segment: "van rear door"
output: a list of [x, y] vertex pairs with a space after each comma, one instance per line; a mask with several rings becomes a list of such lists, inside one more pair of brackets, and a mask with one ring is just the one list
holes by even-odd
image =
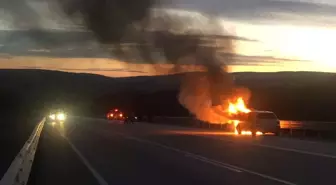
[[256, 117], [256, 126], [258, 130], [263, 131], [273, 131], [277, 129], [278, 129], [278, 119], [274, 113], [268, 112], [264, 112], [266, 113], [258, 113]]

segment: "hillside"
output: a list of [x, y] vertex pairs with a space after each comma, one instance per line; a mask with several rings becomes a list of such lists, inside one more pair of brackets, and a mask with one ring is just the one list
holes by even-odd
[[[54, 106], [66, 106], [68, 110], [74, 114], [81, 114], [101, 116], [110, 108], [116, 106], [122, 107], [126, 110], [134, 110], [143, 114], [166, 115], [177, 116], [188, 115], [188, 113], [184, 108], [180, 106], [176, 98], [178, 92], [180, 75], [145, 77], [111, 78], [90, 74], [82, 74], [40, 70], [0, 70], [0, 77], [2, 80], [0, 87], [0, 99], [2, 112], [8, 114], [17, 114], [17, 112], [28, 112], [32, 111], [39, 112], [47, 110]], [[333, 109], [336, 104], [336, 87], [334, 87], [336, 80], [336, 75], [329, 73], [305, 72], [281, 72], [277, 73], [235, 73], [236, 83], [241, 86], [248, 87], [252, 92], [252, 97], [249, 105], [254, 108], [261, 109], [273, 110], [283, 119], [294, 119], [301, 120], [305, 119], [318, 120], [335, 120], [333, 113]]]

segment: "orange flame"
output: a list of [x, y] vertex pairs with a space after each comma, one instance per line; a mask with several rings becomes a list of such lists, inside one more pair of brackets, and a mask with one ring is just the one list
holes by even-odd
[[[230, 115], [236, 115], [240, 113], [248, 113], [252, 111], [248, 108], [247, 108], [245, 103], [242, 97], [240, 97], [235, 101], [237, 102], [231, 102], [229, 101], [228, 111]], [[238, 120], [232, 120], [232, 122], [234, 126], [234, 132], [237, 136], [238, 134], [238, 130], [236, 128], [240, 121]], [[250, 131], [242, 131], [241, 134], [244, 135], [252, 135], [252, 132]], [[258, 131], [257, 130], [256, 135], [262, 135], [262, 132]]]
[[243, 97], [239, 97], [236, 102], [232, 103], [234, 102], [229, 102], [229, 106], [228, 109], [229, 114], [247, 113], [251, 112], [251, 110], [247, 108], [243, 99], [241, 98]]

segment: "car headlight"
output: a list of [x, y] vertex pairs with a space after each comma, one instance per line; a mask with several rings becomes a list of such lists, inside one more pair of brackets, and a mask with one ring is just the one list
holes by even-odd
[[61, 113], [57, 114], [57, 118], [59, 121], [63, 121], [67, 118], [66, 117], [64, 113]]
[[52, 114], [48, 117], [52, 120], [55, 120], [56, 119], [56, 115], [54, 114]]

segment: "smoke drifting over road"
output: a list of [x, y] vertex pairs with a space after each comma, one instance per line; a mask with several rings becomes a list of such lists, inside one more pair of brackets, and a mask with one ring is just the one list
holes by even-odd
[[[154, 69], [159, 70], [158, 66], [162, 66], [162, 61], [169, 65], [173, 66], [170, 72], [177, 73], [184, 72], [197, 65], [202, 72], [196, 73], [185, 74], [182, 80], [181, 89], [179, 96], [179, 102], [200, 119], [205, 121], [218, 122], [225, 118], [222, 113], [228, 103], [228, 99], [234, 98], [238, 95], [248, 99], [249, 93], [245, 90], [237, 90], [232, 77], [227, 70], [227, 63], [233, 64], [233, 60], [230, 56], [234, 51], [233, 41], [231, 37], [222, 37], [218, 47], [216, 43], [219, 39], [206, 40], [204, 36], [206, 33], [203, 28], [214, 31], [212, 34], [221, 33], [225, 32], [215, 18], [204, 15], [202, 15], [209, 24], [190, 29], [192, 22], [184, 19], [174, 18], [164, 13], [164, 9], [160, 9], [160, 5], [169, 3], [157, 0], [59, 0], [64, 11], [72, 18], [82, 20], [86, 28], [93, 32], [99, 42], [104, 46], [112, 45], [116, 49], [112, 52], [122, 57], [127, 61], [139, 61], [152, 64]], [[125, 48], [123, 43], [134, 43], [133, 48]], [[193, 21], [198, 21], [196, 17]]]

